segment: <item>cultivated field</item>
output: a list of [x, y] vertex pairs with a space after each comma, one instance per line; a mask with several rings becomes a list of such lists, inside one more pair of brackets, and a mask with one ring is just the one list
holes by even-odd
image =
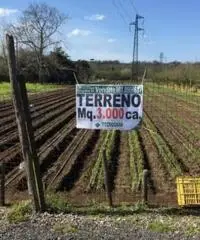
[[[150, 199], [151, 203], [170, 204], [176, 204], [176, 192], [175, 177], [181, 175], [200, 175], [200, 94], [161, 85], [146, 83], [144, 90], [144, 119], [140, 130], [130, 132], [110, 131], [92, 131], [76, 129], [75, 124], [75, 90], [72, 86], [55, 91], [30, 96], [31, 113], [35, 135], [35, 139], [39, 157], [44, 185], [47, 190], [56, 190], [64, 193], [73, 202], [82, 203], [93, 199], [100, 201], [105, 201], [104, 184], [104, 174], [102, 160], [102, 150], [106, 145], [106, 153], [108, 161], [114, 202], [137, 202], [140, 198], [142, 173], [144, 169], [149, 169], [151, 173], [149, 184], [150, 192]], [[12, 105], [9, 101], [0, 103], [0, 161], [4, 161], [6, 165], [6, 190], [9, 196], [21, 193], [25, 195], [27, 188], [25, 174], [19, 167], [22, 159], [13, 109]]]

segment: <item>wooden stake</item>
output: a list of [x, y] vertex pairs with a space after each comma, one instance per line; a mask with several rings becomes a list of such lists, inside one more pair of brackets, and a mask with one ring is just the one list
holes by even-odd
[[39, 162], [35, 146], [34, 137], [34, 133], [32, 127], [31, 117], [30, 116], [28, 100], [24, 81], [17, 79], [16, 70], [16, 64], [14, 44], [14, 40], [12, 36], [6, 35], [7, 46], [8, 50], [8, 62], [9, 72], [11, 84], [13, 95], [13, 102], [15, 110], [16, 120], [18, 128], [19, 136], [26, 168], [28, 185], [30, 185], [34, 204], [34, 208], [36, 212], [40, 212], [45, 210], [45, 203], [41, 177], [40, 178]]
[[108, 202], [110, 207], [113, 207], [112, 196], [111, 188], [110, 183], [110, 181], [108, 167], [106, 155], [106, 151], [104, 148], [103, 153], [103, 157], [104, 173], [104, 177], [105, 189], [107, 194]]
[[0, 206], [5, 206], [5, 165], [3, 161], [0, 165]]
[[143, 196], [143, 203], [146, 204], [148, 203], [148, 183], [149, 171], [146, 169], [144, 169], [143, 174], [143, 179], [142, 184], [143, 192], [142, 190]]

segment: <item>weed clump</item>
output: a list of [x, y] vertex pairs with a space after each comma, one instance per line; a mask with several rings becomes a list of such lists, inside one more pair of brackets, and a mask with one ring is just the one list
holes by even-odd
[[14, 224], [21, 222], [29, 220], [30, 217], [32, 212], [32, 208], [30, 202], [24, 201], [17, 204], [14, 204], [11, 208], [7, 215], [7, 219], [9, 223], [16, 223]]

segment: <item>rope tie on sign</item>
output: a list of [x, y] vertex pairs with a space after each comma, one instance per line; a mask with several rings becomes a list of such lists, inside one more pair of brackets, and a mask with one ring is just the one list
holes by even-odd
[[79, 85], [79, 83], [75, 72], [73, 70], [73, 75], [75, 79], [77, 85]]
[[145, 68], [142, 79], [141, 83], [143, 86], [144, 80], [145, 82], [146, 72], [146, 68]]

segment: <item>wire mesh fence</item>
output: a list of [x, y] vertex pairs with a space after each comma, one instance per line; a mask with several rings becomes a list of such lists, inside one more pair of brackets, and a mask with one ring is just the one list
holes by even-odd
[[[89, 130], [77, 129], [75, 125], [75, 86], [33, 85], [32, 88], [27, 84], [30, 109], [36, 145], [40, 163], [41, 176], [46, 193], [56, 191], [66, 197], [69, 201], [80, 205], [95, 202], [106, 202], [103, 160], [103, 151], [105, 147], [109, 173], [109, 182], [115, 204], [124, 202], [133, 203], [142, 200], [142, 190], [143, 170], [148, 169], [150, 173], [148, 183], [149, 192], [148, 193], [149, 203], [156, 204], [164, 204], [168, 205], [177, 203], [175, 180], [177, 176], [198, 176], [200, 172], [200, 164], [199, 160], [200, 150], [200, 94], [199, 90], [187, 86], [183, 87], [169, 83], [163, 84], [148, 80], [144, 84], [144, 118], [140, 129], [128, 132]], [[28, 197], [25, 169], [23, 163], [11, 93], [8, 89], [7, 93], [1, 94], [0, 105], [0, 160], [5, 162], [6, 179], [5, 183], [7, 196], [11, 199]]]
[[146, 96], [144, 106], [144, 114], [145, 114], [143, 127], [147, 134], [151, 136], [152, 146], [154, 146], [155, 155], [152, 160], [149, 158], [152, 162], [153, 167], [151, 171], [154, 176], [155, 181], [158, 186], [159, 191], [164, 193], [167, 198], [168, 193], [176, 198], [176, 191], [175, 180], [177, 176], [199, 176], [199, 146], [200, 132], [199, 109], [200, 99], [199, 90], [185, 85], [178, 85], [174, 83], [159, 83], [155, 82], [146, 82], [145, 86], [146, 92]]

